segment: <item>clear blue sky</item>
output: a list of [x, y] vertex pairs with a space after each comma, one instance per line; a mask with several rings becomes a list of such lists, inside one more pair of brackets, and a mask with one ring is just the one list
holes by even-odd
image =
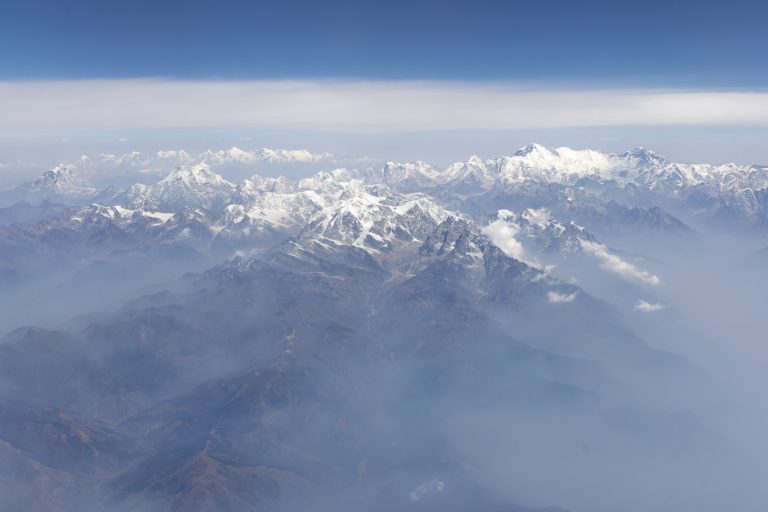
[[244, 79], [267, 78], [347, 77], [385, 79], [536, 80], [560, 80], [658, 85], [760, 87], [768, 82], [768, 1], [596, 1], [560, 0], [498, 1], [480, 0], [282, 1], [42, 0], [6, 0], [0, 3], [0, 80], [67, 78], [155, 77]]

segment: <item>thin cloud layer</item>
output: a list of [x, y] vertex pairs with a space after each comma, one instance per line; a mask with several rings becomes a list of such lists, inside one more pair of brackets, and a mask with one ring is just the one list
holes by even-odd
[[574, 301], [576, 297], [578, 292], [574, 292], [570, 294], [564, 294], [556, 292], [551, 291], [547, 293], [548, 302], [554, 304], [564, 303], [568, 303]]
[[390, 132], [416, 130], [475, 129], [530, 129], [596, 126], [715, 125], [768, 125], [768, 92], [604, 89], [555, 89], [525, 87], [506, 83], [451, 82], [317, 81], [184, 81], [137, 79], [40, 82], [0, 82], [0, 136], [36, 135], [65, 130], [74, 133], [107, 129], [114, 130], [242, 127], [336, 131]]
[[665, 304], [657, 303], [650, 303], [644, 300], [639, 300], [635, 306], [634, 310], [646, 313], [655, 312], [666, 308]]
[[585, 252], [594, 256], [600, 261], [601, 267], [608, 271], [618, 275], [623, 278], [628, 280], [650, 285], [655, 286], [661, 283], [660, 279], [656, 276], [640, 269], [633, 264], [622, 259], [618, 256], [609, 252], [607, 247], [598, 243], [582, 240], [581, 245]]

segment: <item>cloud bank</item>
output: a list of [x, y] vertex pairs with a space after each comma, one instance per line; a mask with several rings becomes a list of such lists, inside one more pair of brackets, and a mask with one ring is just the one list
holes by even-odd
[[13, 136], [66, 131], [70, 133], [109, 130], [246, 127], [276, 129], [384, 132], [429, 130], [566, 128], [593, 126], [736, 125], [768, 126], [768, 92], [755, 92], [631, 89], [561, 89], [524, 86], [506, 83], [424, 81], [420, 82], [399, 81], [182, 81], [151, 79], [118, 80], [0, 82], [0, 136]]

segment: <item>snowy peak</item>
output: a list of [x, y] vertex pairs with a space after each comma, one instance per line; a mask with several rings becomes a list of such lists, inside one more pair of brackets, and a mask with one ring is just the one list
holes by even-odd
[[531, 168], [551, 169], [563, 172], [597, 170], [612, 167], [612, 156], [593, 150], [576, 150], [566, 147], [560, 147], [551, 149], [538, 144], [531, 144], [519, 150], [512, 157], [501, 157], [511, 161], [517, 161]]
[[109, 153], [102, 153], [95, 157], [91, 157], [87, 155], [81, 155], [80, 160], [83, 164], [91, 166], [99, 166], [128, 167], [138, 167], [150, 165], [150, 158], [137, 151], [131, 151], [120, 156]]
[[428, 258], [435, 258], [437, 264], [441, 266], [441, 273], [448, 271], [449, 273], [458, 272], [463, 275], [479, 277], [487, 276], [499, 272], [503, 272], [514, 267], [519, 270], [526, 270], [535, 273], [540, 272], [533, 269], [523, 262], [507, 255], [502, 249], [486, 236], [481, 233], [477, 226], [470, 222], [454, 216], [448, 216], [444, 221], [440, 223], [426, 239], [419, 249], [420, 256]]
[[75, 171], [74, 166], [63, 164], [59, 164], [52, 169], [46, 171], [35, 181], [34, 185], [39, 188], [48, 188], [63, 185], [63, 184], [83, 181]]
[[191, 162], [192, 158], [186, 151], [182, 150], [161, 150], [156, 152], [156, 157], [161, 160], [176, 160], [180, 162]]
[[118, 159], [116, 163], [120, 164], [135, 165], [143, 165], [147, 164], [149, 160], [140, 152], [136, 151], [132, 151], [125, 154]]
[[60, 199], [64, 200], [73, 199], [79, 199], [94, 195], [98, 191], [90, 186], [86, 179], [79, 175], [73, 165], [60, 164], [53, 168], [44, 172], [38, 179], [29, 186], [24, 195], [30, 196], [28, 198], [34, 201], [42, 199]]
[[642, 147], [636, 147], [619, 155], [622, 159], [626, 161], [629, 167], [638, 168], [660, 167], [669, 164], [667, 160], [655, 152]]
[[335, 157], [329, 153], [315, 154], [303, 149], [295, 150], [274, 149], [264, 148], [253, 151], [234, 146], [224, 150], [207, 150], [198, 156], [192, 156], [184, 149], [166, 149], [147, 154], [136, 151], [130, 151], [122, 155], [104, 153], [94, 156], [82, 155], [76, 164], [93, 173], [107, 170], [111, 171], [118, 169], [127, 176], [133, 173], [164, 175], [178, 166], [188, 166], [206, 162], [214, 168], [228, 168], [241, 172], [243, 168], [254, 166], [260, 163], [273, 165], [290, 164], [313, 164], [321, 162], [335, 162]]
[[165, 168], [169, 165], [180, 165], [192, 163], [193, 159], [185, 150], [160, 150], [155, 153], [148, 155], [138, 151], [130, 151], [124, 154], [119, 155], [108, 153], [102, 153], [95, 156], [81, 155], [79, 159], [79, 164], [92, 168], [108, 168], [137, 169], [158, 167]]
[[213, 171], [207, 163], [200, 163], [200, 164], [189, 166], [180, 166], [165, 177], [160, 183], [177, 183], [189, 186], [196, 186], [203, 185], [233, 189], [235, 185]]
[[387, 162], [381, 169], [380, 173], [374, 174], [372, 181], [379, 182], [386, 185], [397, 187], [403, 190], [415, 190], [429, 188], [434, 186], [440, 173], [430, 165], [424, 162], [419, 161], [405, 163]]
[[293, 150], [262, 148], [255, 151], [248, 151], [237, 147], [233, 147], [227, 150], [214, 151], [208, 150], [200, 155], [200, 161], [209, 162], [215, 165], [240, 164], [252, 164], [260, 162], [279, 163], [312, 163], [324, 160], [331, 160], [334, 156], [328, 153], [318, 154], [314, 154], [305, 149]]
[[[49, 199], [71, 206], [94, 202], [160, 211], [180, 211], [186, 208], [215, 209], [219, 215], [230, 205], [240, 205], [227, 214], [225, 224], [243, 221], [287, 227], [294, 233], [320, 212], [334, 218], [335, 233], [322, 235], [369, 247], [378, 235], [387, 243], [394, 232], [361, 212], [370, 207], [372, 216], [402, 216], [396, 209], [409, 201], [408, 194], [427, 193], [450, 209], [461, 209], [463, 204], [474, 203], [471, 211], [480, 216], [505, 207], [517, 211], [516, 230], [541, 230], [547, 237], [559, 230], [577, 235], [572, 226], [543, 219], [541, 210], [522, 211], [527, 207], [548, 208], [559, 218], [574, 220], [605, 236], [604, 230], [630, 223], [634, 213], [624, 213], [606, 205], [612, 198], [620, 204], [678, 205], [695, 207], [696, 215], [740, 219], [759, 224], [768, 209], [768, 202], [759, 191], [768, 188], [768, 167], [672, 163], [652, 151], [640, 147], [618, 154], [530, 144], [509, 155], [485, 161], [476, 154], [441, 171], [424, 162], [388, 163], [374, 167], [329, 169], [300, 180], [253, 175], [236, 185], [213, 170], [234, 170], [226, 164], [277, 161], [311, 162], [331, 158], [329, 154], [316, 155], [304, 150], [246, 150], [236, 147], [223, 151], [207, 151], [197, 159], [182, 150], [159, 151], [148, 156], [135, 151], [118, 156], [83, 157], [76, 167], [95, 181], [101, 164], [116, 165], [100, 176], [121, 177], [122, 181], [97, 193], [70, 165], [62, 164], [44, 173], [38, 180], [0, 197], [5, 202], [24, 200], [34, 203]], [[152, 185], [129, 185], [139, 180], [127, 180], [135, 172], [167, 175]], [[430, 208], [413, 216], [441, 220]], [[420, 239], [420, 231], [412, 226], [401, 231]], [[338, 204], [340, 211], [330, 211]]]
[[539, 144], [532, 143], [525, 146], [514, 153], [514, 156], [523, 157], [527, 157], [533, 155], [540, 156], [546, 157], [555, 153], [553, 151]]
[[235, 185], [216, 173], [204, 162], [193, 166], [180, 166], [160, 181], [143, 189], [139, 187], [133, 187], [138, 196], [133, 198], [133, 205], [147, 205], [153, 208], [177, 210], [187, 207], [194, 208], [215, 208], [222, 207], [229, 202], [235, 190]]
[[260, 160], [276, 163], [284, 162], [289, 163], [297, 162], [300, 163], [310, 163], [325, 160], [331, 160], [335, 157], [329, 153], [314, 154], [305, 149], [291, 150], [262, 148], [255, 153]]
[[267, 178], [255, 175], [240, 183], [225, 210], [224, 218], [226, 226], [238, 225], [243, 228], [253, 227], [257, 230], [274, 229], [286, 229], [292, 231], [297, 231], [306, 224], [310, 218], [325, 207], [329, 199], [313, 190], [298, 190], [285, 177]]
[[525, 261], [532, 251], [534, 255], [549, 254], [557, 254], [563, 256], [582, 253], [582, 241], [595, 242], [594, 236], [585, 229], [572, 222], [568, 223], [563, 223], [553, 218], [551, 212], [545, 208], [534, 209], [528, 208], [518, 213], [503, 209], [498, 211], [483, 231], [492, 241], [498, 245], [509, 255], [518, 259]]
[[448, 167], [438, 178], [440, 182], [446, 186], [462, 190], [472, 191], [489, 188], [493, 183], [497, 177], [493, 171], [489, 169], [485, 162], [476, 155], [472, 155], [467, 162], [457, 162]]
[[551, 183], [572, 184], [582, 177], [591, 176], [602, 178], [610, 178], [611, 173], [617, 169], [619, 163], [614, 156], [590, 150], [575, 150], [565, 147], [550, 149], [538, 144], [531, 144], [519, 150], [512, 155], [484, 161], [475, 154], [465, 162], [456, 163], [448, 167], [439, 177], [439, 181], [450, 188], [469, 190], [487, 190], [497, 183], [514, 184], [530, 180]]
[[360, 174], [356, 171], [349, 170], [344, 168], [340, 168], [329, 171], [321, 171], [308, 178], [301, 179], [298, 183], [298, 188], [304, 190], [310, 190], [325, 194], [334, 194], [339, 195], [350, 188], [362, 190], [364, 185], [360, 179]]
[[517, 182], [531, 179], [541, 181], [561, 183], [572, 183], [583, 177], [592, 176], [603, 178], [610, 178], [610, 173], [616, 169], [616, 163], [611, 156], [597, 151], [587, 150], [575, 150], [565, 147], [549, 149], [537, 144], [532, 144], [522, 149], [510, 157], [503, 157], [495, 160], [492, 165], [501, 180], [509, 182]]
[[301, 234], [301, 238], [322, 237], [376, 252], [392, 250], [398, 243], [410, 243], [424, 239], [435, 227], [447, 217], [448, 213], [426, 196], [418, 195], [400, 195], [389, 192], [381, 195], [373, 192], [382, 192], [372, 187], [344, 197], [319, 213], [313, 218]]
[[275, 177], [263, 177], [259, 175], [254, 175], [246, 179], [237, 187], [243, 194], [248, 195], [267, 192], [282, 193], [291, 193], [294, 189], [293, 185], [283, 176]]
[[199, 160], [203, 162], [208, 162], [215, 165], [238, 163], [250, 164], [256, 161], [255, 155], [251, 152], [245, 151], [237, 147], [233, 147], [227, 150], [215, 151], [207, 150], [199, 156]]
[[465, 162], [454, 163], [437, 176], [437, 181], [445, 187], [460, 192], [482, 192], [497, 186], [504, 188], [515, 187], [527, 182], [537, 182], [542, 184], [575, 185], [581, 180], [588, 179], [601, 183], [612, 183], [623, 187], [632, 183], [646, 190], [676, 196], [685, 188], [703, 185], [713, 193], [748, 188], [768, 188], [768, 170], [755, 166], [691, 164], [672, 163], [653, 151], [638, 147], [620, 154], [605, 153], [594, 150], [576, 150], [566, 147], [548, 148], [539, 144], [529, 144], [511, 155], [485, 161], [474, 155]]

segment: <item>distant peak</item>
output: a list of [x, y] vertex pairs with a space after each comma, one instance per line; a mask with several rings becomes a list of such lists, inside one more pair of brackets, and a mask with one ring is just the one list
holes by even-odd
[[469, 157], [468, 162], [468, 163], [473, 164], [481, 164], [483, 163], [483, 159], [479, 156], [475, 154], [474, 154]]
[[165, 177], [161, 182], [166, 182], [180, 181], [186, 184], [230, 184], [223, 177], [213, 171], [205, 161], [194, 165], [185, 165], [179, 166]]
[[250, 153], [236, 146], [232, 146], [227, 152], [229, 155], [234, 156], [240, 156], [249, 155]]
[[655, 152], [649, 149], [642, 147], [636, 147], [628, 151], [627, 151], [620, 156], [625, 157], [623, 158], [639, 161], [644, 163], [659, 162], [666, 162], [666, 159]]
[[37, 191], [55, 191], [58, 193], [76, 193], [76, 194], [93, 192], [93, 190], [85, 179], [77, 173], [74, 166], [67, 164], [61, 163], [50, 169], [44, 172], [33, 184], [33, 189]]
[[67, 164], [63, 163], [59, 163], [54, 167], [42, 173], [40, 180], [46, 180], [57, 179], [62, 177], [73, 176], [77, 175], [74, 169], [74, 166]]
[[534, 143], [532, 143], [520, 148], [516, 153], [515, 151], [515, 156], [527, 156], [531, 154], [538, 153], [552, 153], [549, 149], [542, 145]]
[[156, 153], [157, 158], [162, 159], [172, 159], [177, 158], [180, 160], [191, 160], [190, 155], [186, 151], [182, 150], [161, 150]]

